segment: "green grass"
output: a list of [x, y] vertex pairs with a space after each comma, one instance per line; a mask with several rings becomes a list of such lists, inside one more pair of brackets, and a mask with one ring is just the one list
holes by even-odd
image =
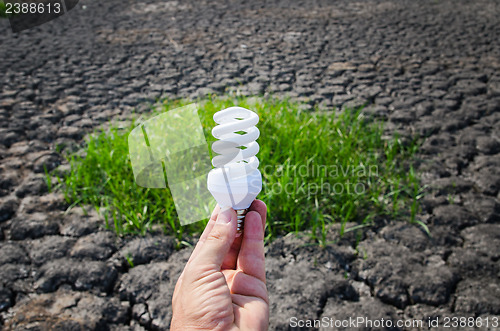
[[0, 18], [8, 18], [8, 14], [6, 14], [6, 4], [2, 1], [0, 1]]
[[[376, 216], [387, 216], [417, 223], [418, 201], [422, 194], [417, 175], [412, 166], [413, 157], [418, 148], [417, 139], [403, 143], [398, 135], [386, 140], [383, 136], [383, 124], [366, 117], [361, 110], [337, 112], [331, 111], [300, 111], [300, 104], [285, 100], [258, 98], [214, 98], [201, 101], [201, 118], [207, 140], [211, 144], [214, 140], [210, 133], [214, 123], [212, 117], [216, 111], [234, 105], [239, 105], [256, 111], [260, 117], [258, 127], [261, 132], [259, 140], [260, 150], [257, 156], [261, 162], [259, 167], [263, 175], [263, 189], [258, 198], [264, 201], [268, 207], [267, 240], [291, 232], [305, 232], [323, 245], [330, 240], [327, 235], [329, 225], [340, 222], [340, 233], [346, 232], [346, 222], [357, 222], [360, 226], [371, 225]], [[90, 204], [96, 207], [118, 234], [136, 233], [143, 234], [152, 228], [160, 228], [179, 239], [179, 243], [188, 235], [195, 235], [201, 232], [206, 221], [180, 227], [171, 195], [167, 189], [150, 189], [138, 187], [135, 183], [128, 154], [127, 135], [136, 126], [133, 122], [129, 128], [119, 129], [113, 125], [105, 132], [96, 132], [87, 139], [83, 153], [67, 156], [72, 170], [58, 182], [57, 187], [63, 191], [68, 202], [73, 206]], [[184, 105], [187, 101], [166, 101], [163, 107], [155, 112], [165, 111]]]

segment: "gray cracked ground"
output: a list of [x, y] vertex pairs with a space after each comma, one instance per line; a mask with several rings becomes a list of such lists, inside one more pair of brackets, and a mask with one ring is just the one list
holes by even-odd
[[[119, 239], [103, 230], [99, 216], [78, 211], [63, 215], [66, 206], [60, 194], [48, 193], [43, 180], [43, 167], [53, 170], [64, 162], [54, 147], [78, 148], [85, 133], [112, 119], [127, 119], [134, 107], [144, 111], [146, 103], [160, 96], [189, 97], [232, 91], [245, 95], [263, 94], [288, 95], [311, 106], [342, 107], [369, 104], [365, 111], [387, 120], [389, 133], [420, 134], [427, 137], [420, 152], [418, 168], [429, 191], [419, 218], [429, 224], [432, 239], [413, 226], [390, 219], [364, 232], [358, 256], [348, 238], [326, 248], [303, 247], [304, 241], [287, 235], [267, 247], [267, 268], [272, 330], [288, 330], [290, 317], [305, 318], [364, 316], [373, 319], [388, 319], [500, 315], [500, 201], [500, 4], [495, 0], [385, 1], [195, 1], [81, 1], [73, 11], [57, 20], [19, 34], [11, 34], [7, 20], [0, 23], [0, 325], [10, 330], [44, 329], [158, 330], [168, 328], [171, 314], [170, 299], [175, 282], [190, 252], [187, 248], [176, 253], [172, 239], [164, 235]], [[134, 260], [135, 268], [127, 268], [126, 258]]]

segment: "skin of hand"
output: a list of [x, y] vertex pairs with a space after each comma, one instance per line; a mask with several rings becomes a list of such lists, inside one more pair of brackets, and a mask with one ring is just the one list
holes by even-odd
[[267, 330], [269, 321], [269, 306], [265, 275], [264, 238], [264, 232], [267, 210], [266, 204], [259, 200], [255, 200], [250, 207], [245, 219], [243, 235], [236, 238], [237, 221], [235, 212], [232, 208], [222, 210], [217, 206], [214, 210], [210, 219], [201, 237], [176, 284], [172, 301], [173, 315], [171, 323], [171, 330], [177, 331], [196, 330]]

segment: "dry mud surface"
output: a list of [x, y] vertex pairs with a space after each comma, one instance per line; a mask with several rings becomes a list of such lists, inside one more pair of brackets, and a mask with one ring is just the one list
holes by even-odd
[[[427, 136], [420, 153], [418, 167], [429, 190], [418, 218], [428, 224], [433, 238], [428, 238], [418, 227], [389, 219], [364, 232], [358, 255], [349, 237], [324, 249], [314, 246], [303, 246], [305, 240], [290, 236], [279, 239], [267, 247], [267, 268], [271, 305], [271, 330], [288, 330], [290, 317], [301, 319], [365, 317], [373, 319], [401, 319], [464, 316], [500, 316], [500, 42], [500, 3], [494, 0], [384, 1], [176, 1], [82, 0], [74, 10], [57, 20], [18, 34], [12, 34], [7, 20], [0, 23], [0, 327], [11, 330], [159, 330], [168, 328], [171, 315], [170, 298], [176, 280], [191, 250], [174, 251], [173, 238], [161, 235], [120, 239], [102, 228], [102, 220], [92, 212], [86, 215], [79, 211], [63, 214], [67, 207], [60, 193], [47, 193], [43, 167], [53, 170], [64, 162], [54, 147], [77, 148], [86, 133], [111, 119], [126, 119], [134, 108], [143, 111], [147, 102], [160, 96], [189, 97], [232, 91], [245, 95], [263, 94], [284, 95], [324, 107], [344, 107], [368, 104], [366, 111], [387, 120], [388, 131]], [[136, 267], [127, 268], [126, 255], [132, 259]]]

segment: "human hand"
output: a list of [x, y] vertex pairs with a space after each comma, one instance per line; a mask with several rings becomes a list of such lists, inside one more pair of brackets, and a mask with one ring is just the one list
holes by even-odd
[[264, 244], [263, 240], [267, 209], [266, 205], [261, 200], [255, 200], [250, 207], [245, 219], [243, 235], [235, 239], [237, 224], [235, 211], [231, 209], [220, 210], [219, 205], [214, 209], [211, 218], [184, 269], [176, 285], [173, 296], [173, 316], [170, 330], [267, 330], [269, 319], [269, 308], [265, 274]]

